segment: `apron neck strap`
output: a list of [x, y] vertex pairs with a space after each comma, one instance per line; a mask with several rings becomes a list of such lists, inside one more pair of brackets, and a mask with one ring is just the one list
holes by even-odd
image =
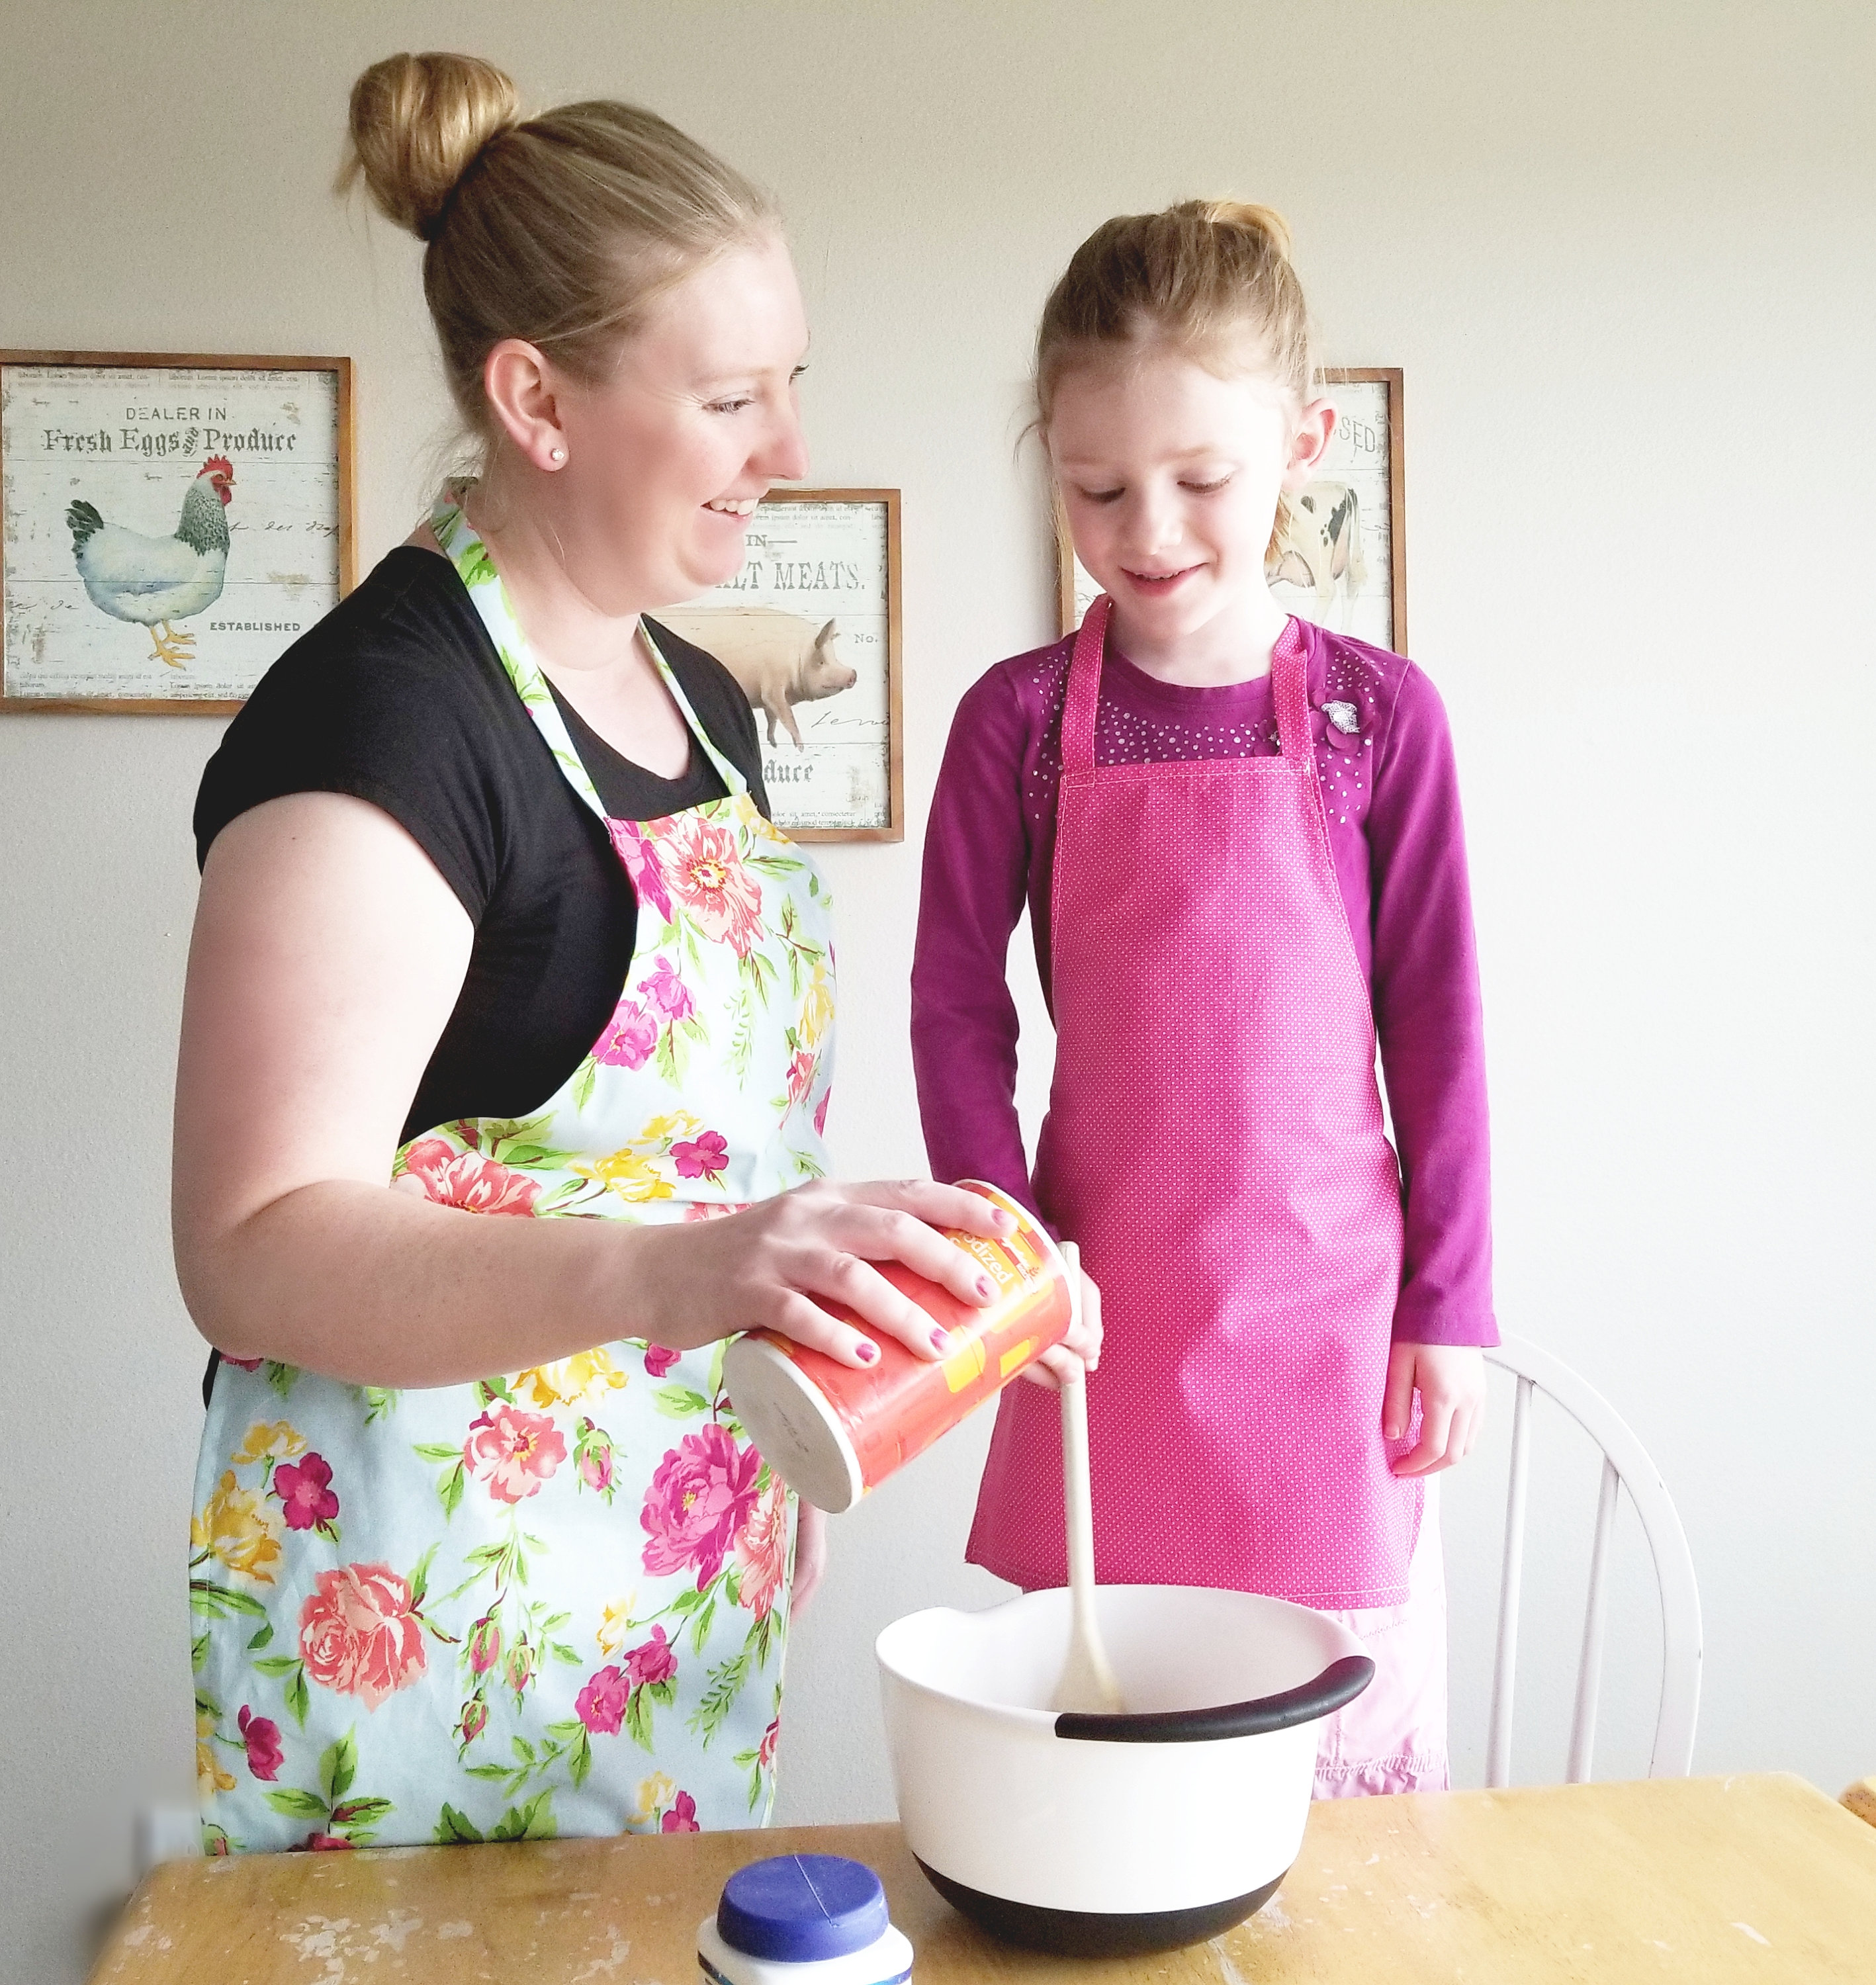
[[1309, 761], [1313, 749], [1307, 686], [1308, 642], [1299, 621], [1292, 617], [1273, 650], [1271, 669], [1273, 698], [1283, 757], [1293, 765]]
[[1061, 767], [1064, 774], [1091, 771], [1094, 767], [1095, 730], [1107, 626], [1112, 606], [1111, 598], [1103, 593], [1089, 606], [1074, 640], [1063, 714], [1061, 741]]
[[[1111, 596], [1103, 593], [1090, 606], [1074, 640], [1062, 720], [1060, 758], [1064, 774], [1091, 771], [1094, 767], [1095, 732], [1106, 630], [1112, 606]], [[1299, 622], [1292, 618], [1279, 636], [1273, 653], [1271, 670], [1273, 697], [1282, 755], [1293, 766], [1308, 763], [1313, 747], [1307, 691], [1307, 641]]]
[[[432, 510], [431, 526], [440, 546], [456, 568], [496, 647], [505, 672], [568, 782], [587, 807], [603, 821], [609, 817], [519, 626], [488, 549], [466, 516], [466, 497], [472, 483], [464, 481], [448, 483]], [[748, 781], [739, 768], [717, 748], [642, 620], [640, 631], [647, 650], [692, 736], [733, 798], [748, 792]]]

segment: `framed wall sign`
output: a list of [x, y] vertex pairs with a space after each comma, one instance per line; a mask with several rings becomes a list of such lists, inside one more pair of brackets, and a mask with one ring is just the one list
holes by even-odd
[[900, 667], [901, 632], [899, 492], [888, 489], [775, 490], [757, 509], [748, 532], [745, 563], [736, 577], [685, 606], [655, 612], [647, 617], [717, 657], [738, 680], [754, 710], [762, 735], [764, 780], [776, 824], [798, 839], [898, 841], [903, 838]]
[[[1400, 368], [1328, 369], [1322, 378], [1338, 409], [1337, 422], [1316, 479], [1285, 505], [1266, 573], [1274, 599], [1290, 613], [1397, 653], [1407, 653], [1403, 375]], [[1099, 589], [1075, 559], [1060, 513], [1056, 522], [1059, 610], [1063, 633], [1077, 628]]]
[[348, 358], [0, 351], [0, 710], [225, 714], [235, 710], [269, 665], [353, 583], [352, 377]]

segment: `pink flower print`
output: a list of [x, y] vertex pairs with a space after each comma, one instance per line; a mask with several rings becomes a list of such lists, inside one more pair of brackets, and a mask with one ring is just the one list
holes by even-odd
[[739, 958], [746, 956], [761, 932], [760, 891], [742, 865], [733, 837], [694, 811], [683, 814], [667, 838], [663, 859], [671, 888], [701, 932], [712, 942], [727, 942]]
[[281, 1500], [287, 1527], [294, 1530], [321, 1529], [335, 1521], [339, 1513], [339, 1497], [331, 1490], [331, 1469], [317, 1452], [308, 1453], [300, 1463], [281, 1463], [274, 1469], [273, 1488]]
[[639, 898], [651, 905], [667, 925], [674, 921], [671, 898], [656, 851], [636, 823], [608, 819], [606, 824], [616, 851], [624, 864]]
[[762, 1463], [753, 1448], [741, 1449], [721, 1423], [713, 1421], [696, 1432], [684, 1436], [677, 1449], [667, 1452], [654, 1473], [640, 1516], [649, 1540], [642, 1554], [645, 1570], [654, 1575], [664, 1575], [694, 1567], [698, 1590], [714, 1577], [757, 1498], [756, 1484]]
[[608, 1495], [614, 1483], [614, 1452], [611, 1439], [589, 1418], [582, 1417], [577, 1429], [576, 1459], [580, 1476], [587, 1486], [603, 1495]]
[[628, 1651], [625, 1658], [627, 1677], [634, 1688], [674, 1680], [678, 1666], [674, 1650], [668, 1644], [662, 1625], [654, 1626], [651, 1639], [638, 1647]]
[[821, 1099], [813, 1114], [813, 1123], [817, 1135], [824, 1135], [826, 1119], [831, 1100], [832, 1087], [831, 1083], [823, 1091]]
[[691, 993], [667, 959], [661, 956], [653, 975], [640, 982], [637, 989], [651, 1010], [665, 1023], [676, 1023], [690, 1018], [694, 1011], [694, 1003]]
[[787, 1094], [791, 1103], [798, 1102], [811, 1087], [818, 1059], [813, 1052], [804, 1050], [797, 1052], [792, 1060], [787, 1074]]
[[262, 1362], [261, 1359], [237, 1359], [223, 1355], [220, 1359], [222, 1364], [250, 1372], [258, 1369]]
[[686, 1204], [681, 1218], [687, 1222], [725, 1218], [748, 1210], [749, 1203], [729, 1202], [694, 1201]]
[[661, 1829], [664, 1833], [698, 1832], [701, 1829], [696, 1819], [696, 1807], [694, 1798], [687, 1792], [679, 1792], [671, 1809], [662, 1816]]
[[369, 1710], [422, 1675], [426, 1666], [422, 1630], [407, 1581], [383, 1563], [355, 1563], [318, 1574], [314, 1590], [305, 1600], [300, 1615], [299, 1649], [308, 1678], [321, 1687], [359, 1696]]
[[464, 1465], [472, 1476], [485, 1484], [494, 1500], [513, 1504], [536, 1493], [567, 1456], [565, 1439], [548, 1416], [530, 1412], [499, 1400], [472, 1424], [463, 1453]]
[[751, 1512], [748, 1521], [735, 1540], [734, 1552], [741, 1572], [738, 1588], [738, 1603], [759, 1620], [768, 1615], [785, 1575], [788, 1564], [790, 1529], [785, 1490], [778, 1479], [772, 1477], [770, 1488]]
[[759, 1768], [765, 1770], [773, 1768], [778, 1741], [779, 1725], [778, 1717], [767, 1727], [758, 1749], [757, 1761]]
[[589, 1732], [597, 1735], [616, 1735], [620, 1730], [629, 1703], [630, 1688], [620, 1668], [610, 1664], [594, 1673], [576, 1698], [576, 1713]]
[[720, 1133], [705, 1130], [694, 1140], [678, 1141], [671, 1147], [671, 1156], [679, 1176], [690, 1178], [708, 1177], [712, 1184], [719, 1183], [728, 1163], [728, 1152], [726, 1140]]
[[509, 1167], [472, 1152], [458, 1153], [444, 1138], [432, 1137], [417, 1140], [405, 1154], [405, 1176], [416, 1179], [432, 1201], [473, 1212], [531, 1216], [540, 1191], [539, 1184]]
[[535, 1675], [535, 1651], [524, 1639], [510, 1649], [506, 1664], [506, 1678], [509, 1686], [516, 1697], [517, 1706]]
[[681, 1352], [662, 1345], [647, 1344], [644, 1357], [644, 1369], [647, 1376], [654, 1379], [663, 1378], [682, 1355]]
[[486, 1728], [489, 1718], [489, 1711], [486, 1702], [479, 1694], [465, 1703], [459, 1728], [465, 1747], [478, 1738]]
[[250, 1773], [257, 1780], [273, 1782], [284, 1759], [278, 1725], [270, 1719], [254, 1715], [250, 1708], [244, 1705], [238, 1714], [237, 1725], [246, 1745], [247, 1762]]
[[501, 1655], [502, 1635], [499, 1621], [490, 1613], [477, 1620], [471, 1629], [466, 1648], [471, 1671], [479, 1675], [486, 1674], [495, 1667]]
[[656, 1050], [659, 1029], [657, 1020], [642, 1006], [628, 997], [622, 997], [593, 1050], [594, 1059], [600, 1063], [633, 1070], [642, 1066]]
[[353, 1842], [341, 1836], [317, 1831], [310, 1833], [301, 1846], [301, 1851], [324, 1852], [352, 1850]]

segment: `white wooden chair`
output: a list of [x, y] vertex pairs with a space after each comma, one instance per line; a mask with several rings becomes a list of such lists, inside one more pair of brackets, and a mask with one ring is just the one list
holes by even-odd
[[1555, 1355], [1525, 1339], [1509, 1336], [1484, 1357], [1515, 1375], [1516, 1388], [1498, 1621], [1488, 1745], [1487, 1785], [1508, 1785], [1533, 1394], [1541, 1390], [1571, 1416], [1602, 1450], [1604, 1458], [1566, 1773], [1567, 1782], [1582, 1783], [1589, 1777], [1601, 1678], [1608, 1563], [1619, 1490], [1625, 1486], [1642, 1524], [1657, 1577], [1663, 1624], [1663, 1673], [1649, 1776], [1686, 1776], [1690, 1770], [1700, 1688], [1703, 1628], [1692, 1555], [1667, 1489], [1637, 1436], [1602, 1396]]

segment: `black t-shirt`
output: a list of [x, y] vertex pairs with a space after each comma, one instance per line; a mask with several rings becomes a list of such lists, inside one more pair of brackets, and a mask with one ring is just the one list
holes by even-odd
[[[392, 551], [361, 585], [290, 648], [261, 680], [205, 769], [193, 818], [200, 862], [227, 822], [265, 800], [310, 790], [351, 794], [380, 807], [412, 835], [456, 892], [476, 927], [470, 959], [459, 999], [420, 1081], [402, 1136], [465, 1117], [523, 1117], [543, 1105], [576, 1069], [613, 1013], [636, 942], [636, 895], [603, 825], [568, 783], [511, 684], [468, 592], [451, 563], [435, 553], [408, 546]], [[677, 780], [662, 779], [615, 752], [561, 701], [568, 731], [610, 817], [627, 821], [659, 818], [724, 796], [724, 781], [694, 739], [690, 766]], [[765, 814], [756, 721], [745, 695], [720, 663], [651, 623], [659, 648], [716, 748], [743, 773]]]

